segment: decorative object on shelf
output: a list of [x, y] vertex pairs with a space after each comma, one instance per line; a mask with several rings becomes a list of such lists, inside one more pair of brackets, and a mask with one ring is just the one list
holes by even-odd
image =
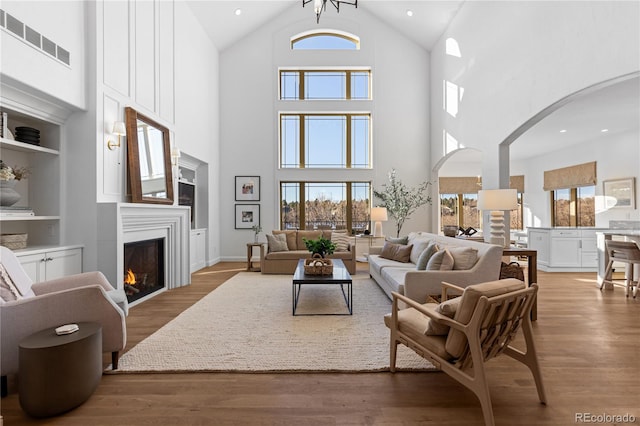
[[323, 259], [326, 255], [332, 255], [336, 248], [336, 244], [330, 240], [321, 236], [316, 239], [307, 239], [303, 238], [304, 243], [307, 249], [314, 255], [318, 254]]
[[373, 207], [371, 210], [371, 221], [375, 222], [374, 228], [374, 232], [373, 237], [380, 237], [384, 236], [382, 229], [382, 221], [387, 221], [388, 219], [387, 209], [384, 207]]
[[260, 224], [260, 204], [235, 204], [235, 229], [253, 229], [254, 226]]
[[603, 193], [605, 202], [605, 206], [607, 209], [614, 208], [618, 208], [635, 209], [635, 177], [629, 177], [631, 178], [615, 179], [603, 181]]
[[458, 233], [459, 229], [457, 225], [445, 225], [443, 228], [443, 234], [448, 237], [455, 237]]
[[18, 141], [30, 144], [40, 146], [40, 131], [34, 128], [21, 126], [15, 128], [15, 139]]
[[27, 233], [19, 233], [17, 234], [4, 234], [0, 235], [0, 245], [6, 247], [11, 250], [16, 250], [23, 249], [27, 247], [28, 235]]
[[8, 133], [8, 114], [5, 112], [0, 112], [0, 138], [6, 138]]
[[254, 242], [257, 243], [258, 241], [259, 235], [262, 230], [261, 226], [258, 224], [254, 225], [253, 225], [251, 229], [254, 231]]
[[118, 136], [118, 142], [114, 142], [110, 139], [107, 140], [107, 146], [109, 150], [113, 150], [117, 148], [121, 147], [121, 137], [126, 135], [126, 130], [125, 123], [121, 121], [116, 121], [113, 125], [112, 134]]
[[374, 196], [382, 200], [381, 206], [386, 208], [389, 214], [396, 222], [396, 237], [399, 237], [403, 225], [406, 219], [408, 219], [413, 212], [423, 205], [432, 203], [431, 196], [426, 193], [428, 188], [432, 183], [428, 181], [423, 182], [414, 188], [408, 188], [397, 176], [396, 170], [393, 169], [388, 175], [389, 184], [382, 184], [383, 189], [379, 191], [375, 189], [373, 190]]
[[16, 166], [10, 167], [5, 164], [1, 159], [0, 162], [0, 206], [11, 206], [20, 200], [21, 196], [14, 188], [18, 180], [26, 179], [30, 172], [28, 168]]
[[[313, 1], [314, 8], [314, 12], [316, 13], [317, 22], [318, 24], [322, 12], [326, 10], [327, 0], [303, 0], [303, 8], [307, 4]], [[329, 0], [331, 4], [335, 7], [339, 14], [341, 4], [346, 4], [351, 5], [357, 8], [358, 0], [349, 1], [341, 0]]]
[[320, 255], [316, 254], [311, 258], [305, 259], [304, 269], [305, 275], [333, 275], [333, 263], [331, 259], [322, 258]]
[[491, 211], [490, 215], [490, 243], [499, 245], [503, 247], [510, 243], [510, 239], [505, 238], [504, 210], [510, 211], [517, 208], [517, 189], [492, 189], [490, 190], [478, 190], [478, 201], [477, 206], [479, 210], [487, 211]]
[[260, 176], [235, 176], [235, 201], [260, 201]]

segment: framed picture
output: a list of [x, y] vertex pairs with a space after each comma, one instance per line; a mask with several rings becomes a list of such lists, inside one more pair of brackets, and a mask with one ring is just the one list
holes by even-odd
[[260, 201], [260, 176], [235, 176], [235, 201]]
[[615, 179], [603, 181], [603, 192], [606, 209], [615, 208], [624, 208], [635, 209], [635, 177], [629, 177], [631, 178]]
[[255, 225], [260, 225], [260, 204], [235, 204], [235, 229], [251, 229]]

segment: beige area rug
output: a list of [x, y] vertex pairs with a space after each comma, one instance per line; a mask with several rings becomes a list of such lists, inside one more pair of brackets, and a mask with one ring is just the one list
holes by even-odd
[[[185, 372], [192, 371], [231, 372], [298, 372], [331, 371], [360, 372], [389, 370], [389, 332], [383, 321], [383, 316], [391, 310], [391, 303], [375, 282], [366, 276], [353, 279], [353, 315], [337, 316], [292, 316], [292, 282], [290, 276], [249, 273], [239, 273], [122, 356], [116, 372]], [[348, 313], [339, 285], [308, 285], [302, 287], [297, 313]], [[400, 344], [398, 355], [397, 368], [407, 370], [435, 370], [434, 366]]]

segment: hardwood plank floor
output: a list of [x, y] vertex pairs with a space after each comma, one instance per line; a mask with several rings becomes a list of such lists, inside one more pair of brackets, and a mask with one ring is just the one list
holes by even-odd
[[[472, 393], [444, 374], [428, 373], [276, 374], [226, 374], [217, 373], [104, 375], [100, 387], [86, 403], [65, 415], [43, 420], [29, 418], [21, 409], [15, 392], [0, 401], [0, 410], [6, 426], [39, 424], [54, 425], [349, 425], [483, 425], [480, 403]], [[595, 273], [538, 273], [540, 284], [538, 314], [534, 329], [548, 400], [547, 406], [539, 404], [532, 378], [526, 367], [504, 356], [487, 364], [495, 419], [498, 425], [575, 425], [577, 414], [633, 416], [640, 422], [640, 299], [625, 298], [622, 288], [600, 292], [595, 285]], [[236, 273], [245, 269], [242, 263], [222, 263], [195, 273], [191, 286], [164, 293], [131, 309], [128, 319], [128, 348], [132, 347]], [[367, 264], [360, 264], [358, 273], [366, 274]]]

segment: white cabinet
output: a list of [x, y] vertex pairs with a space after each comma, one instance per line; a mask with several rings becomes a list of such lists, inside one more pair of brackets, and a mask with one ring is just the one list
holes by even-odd
[[547, 266], [549, 263], [550, 253], [549, 246], [550, 236], [548, 230], [540, 230], [528, 229], [528, 247], [533, 250], [537, 250], [537, 259], [538, 265], [543, 266]]
[[570, 272], [591, 271], [597, 270], [598, 262], [596, 239], [596, 229], [562, 229], [540, 228], [528, 228], [528, 242], [531, 249], [538, 250], [538, 265], [541, 270], [546, 271]]
[[192, 273], [206, 266], [206, 236], [207, 232], [206, 229], [195, 229], [191, 231], [190, 246], [190, 272]]
[[66, 248], [43, 250], [29, 250], [15, 253], [28, 276], [35, 282], [41, 282], [83, 272], [82, 271], [82, 247], [66, 247]]

